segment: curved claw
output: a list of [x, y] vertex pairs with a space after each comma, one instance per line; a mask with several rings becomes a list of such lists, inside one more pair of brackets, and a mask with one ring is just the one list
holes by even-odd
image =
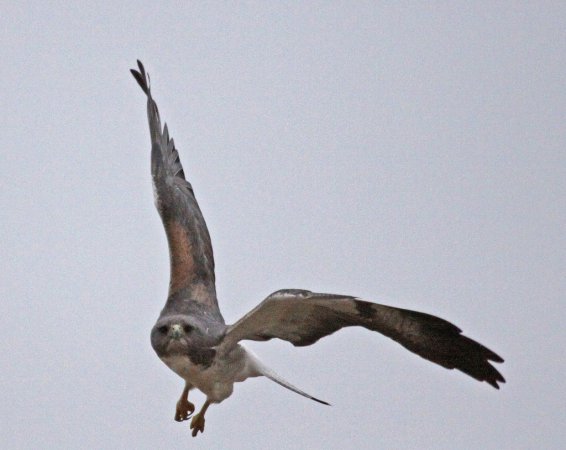
[[183, 399], [178, 401], [176, 407], [176, 411], [175, 415], [174, 420], [180, 422], [187, 420], [191, 417], [195, 410], [195, 405], [187, 400]]
[[205, 422], [204, 414], [200, 413], [198, 413], [193, 417], [191, 421], [190, 428], [192, 431], [192, 437], [196, 437], [199, 431], [202, 433], [204, 432]]

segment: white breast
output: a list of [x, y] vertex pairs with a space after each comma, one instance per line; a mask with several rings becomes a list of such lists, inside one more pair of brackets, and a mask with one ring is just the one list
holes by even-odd
[[226, 358], [220, 360], [216, 359], [210, 367], [203, 369], [202, 366], [194, 365], [187, 356], [175, 356], [162, 358], [163, 362], [172, 370], [189, 383], [204, 393], [210, 401], [218, 403], [232, 395], [234, 382], [241, 382], [248, 378], [260, 375], [256, 369], [255, 364], [255, 358], [251, 355], [242, 347], [239, 347]]

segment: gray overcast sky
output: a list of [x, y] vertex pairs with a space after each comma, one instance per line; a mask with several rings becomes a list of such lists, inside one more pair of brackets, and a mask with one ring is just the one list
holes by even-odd
[[[566, 170], [566, 7], [563, 2], [148, 2], [4, 2], [1, 7], [0, 124], [3, 144], [0, 164], [1, 430], [2, 448], [303, 448], [307, 449], [370, 448], [478, 449], [561, 448], [566, 440], [565, 276]], [[154, 94], [175, 140], [211, 232], [216, 257], [219, 299], [226, 321], [232, 323], [275, 289], [290, 287], [351, 294], [371, 300], [431, 313], [449, 319], [507, 359], [500, 367], [508, 382], [500, 391], [420, 359], [388, 339], [361, 329], [346, 329], [309, 348], [297, 349], [284, 342], [253, 343], [249, 346], [279, 373], [306, 391], [333, 404], [330, 408], [304, 399], [263, 378], [236, 385], [234, 396], [209, 410], [205, 434], [192, 440], [187, 425], [173, 422], [174, 406], [184, 383], [154, 356], [148, 335], [166, 297], [169, 265], [165, 236], [153, 204], [149, 172], [149, 145], [144, 96], [128, 71], [139, 57], [152, 75]]]

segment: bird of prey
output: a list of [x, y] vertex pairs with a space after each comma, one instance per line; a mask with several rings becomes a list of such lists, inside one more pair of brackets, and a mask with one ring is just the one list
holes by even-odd
[[[276, 337], [297, 346], [308, 346], [344, 327], [360, 326], [383, 334], [419, 356], [449, 369], [456, 369], [481, 382], [485, 382], [498, 389], [504, 378], [490, 362], [503, 363], [502, 358], [481, 344], [463, 335], [458, 327], [447, 321], [429, 314], [368, 302], [352, 296], [318, 293], [300, 289], [282, 289], [271, 294], [234, 324], [227, 326], [219, 309], [216, 291], [213, 252], [209, 233], [191, 185], [187, 180], [175, 145], [166, 125], [162, 128], [159, 112], [150, 89], [150, 78], [139, 60], [137, 70], [130, 70], [147, 97], [147, 111], [151, 141], [151, 170], [155, 205], [161, 217], [168, 240], [170, 259], [170, 282], [167, 300], [151, 333], [151, 344], [160, 359], [186, 382], [176, 406], [175, 421], [185, 421], [192, 417], [190, 425], [193, 437], [204, 431], [206, 411], [211, 404], [221, 402], [232, 394], [234, 383], [253, 377], [263, 376], [303, 396], [323, 404], [329, 404], [300, 390], [283, 379], [263, 364], [256, 355], [241, 344], [243, 340], [266, 341]], [[206, 400], [200, 411], [193, 415], [196, 406], [188, 400], [189, 390], [196, 388], [206, 395]]]

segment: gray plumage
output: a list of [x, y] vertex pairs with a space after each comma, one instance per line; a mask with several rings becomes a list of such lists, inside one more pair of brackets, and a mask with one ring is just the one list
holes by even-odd
[[285, 340], [296, 346], [310, 345], [344, 327], [361, 326], [389, 337], [417, 355], [449, 369], [456, 369], [480, 381], [484, 381], [498, 389], [504, 378], [490, 362], [504, 362], [497, 354], [475, 341], [463, 335], [458, 327], [440, 318], [427, 314], [368, 302], [351, 296], [314, 293], [306, 290], [288, 289], [276, 291], [233, 325], [227, 326], [219, 310], [215, 286], [214, 259], [210, 237], [191, 184], [186, 180], [178, 152], [165, 124], [162, 128], [157, 106], [152, 97], [149, 77], [140, 61], [137, 70], [130, 70], [147, 97], [147, 110], [151, 141], [151, 171], [156, 206], [163, 222], [169, 245], [171, 275], [167, 301], [151, 333], [151, 343], [158, 356], [174, 371], [185, 380], [185, 388], [177, 404], [175, 419], [181, 421], [191, 417], [195, 406], [187, 400], [189, 391], [196, 387], [206, 395], [207, 399], [201, 411], [193, 416], [191, 426], [193, 436], [204, 429], [204, 415], [210, 403], [219, 403], [231, 395], [234, 383], [254, 376], [264, 376], [310, 399], [327, 404], [296, 388], [269, 369], [250, 351], [240, 344], [244, 340], [264, 341], [275, 338]]

